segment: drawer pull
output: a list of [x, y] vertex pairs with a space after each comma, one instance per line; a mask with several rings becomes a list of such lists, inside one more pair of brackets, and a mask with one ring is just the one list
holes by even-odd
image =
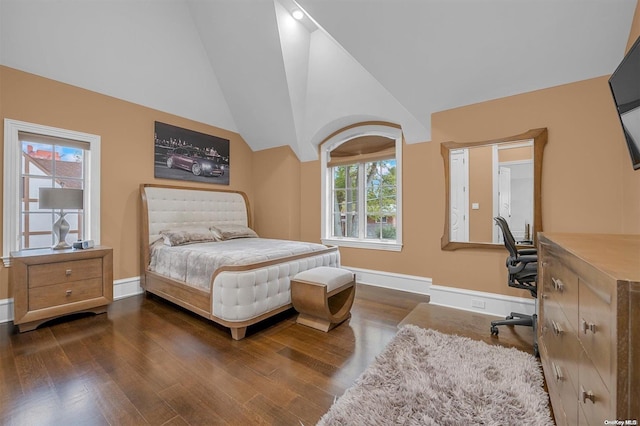
[[587, 334], [587, 331], [591, 331], [594, 335], [596, 332], [596, 327], [595, 323], [590, 323], [588, 322], [584, 319], [582, 319], [581, 323], [581, 327], [584, 334]]
[[562, 372], [561, 367], [558, 366], [554, 363], [552, 363], [553, 373], [554, 371], [554, 376], [557, 382], [562, 381], [564, 380], [564, 376]]
[[72, 291], [73, 290], [69, 289], [67, 290], [66, 290], [65, 294], [67, 295], [65, 296], [70, 296], [72, 295]]
[[65, 275], [68, 276], [70, 276], [72, 274], [72, 270], [70, 269], [66, 269], [65, 271]]
[[552, 279], [553, 288], [557, 291], [562, 293], [564, 290], [564, 284], [560, 279], [551, 277], [553, 278]]
[[556, 337], [557, 336], [561, 335], [564, 331], [556, 322], [552, 320], [552, 322], [551, 320], [553, 333]]
[[587, 399], [591, 401], [591, 402], [595, 404], [596, 397], [592, 391], [585, 391], [584, 387], [582, 385], [581, 388], [581, 395], [582, 403], [586, 403]]

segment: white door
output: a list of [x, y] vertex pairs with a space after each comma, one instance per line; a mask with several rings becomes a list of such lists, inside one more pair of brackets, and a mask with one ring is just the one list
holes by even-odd
[[[499, 215], [505, 219], [510, 226], [511, 222], [511, 171], [509, 167], [500, 166], [499, 169], [498, 191], [499, 209]], [[495, 230], [494, 240], [500, 243], [504, 242], [502, 234], [499, 228], [496, 225]]]
[[468, 151], [465, 149], [451, 151], [450, 156], [450, 177], [451, 181], [450, 196], [450, 241], [468, 242], [469, 237], [468, 214]]

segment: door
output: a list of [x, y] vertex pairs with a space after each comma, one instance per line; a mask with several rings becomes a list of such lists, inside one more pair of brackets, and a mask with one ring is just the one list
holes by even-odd
[[[500, 166], [499, 169], [498, 189], [499, 211], [499, 215], [505, 219], [510, 226], [511, 224], [511, 169], [508, 167]], [[497, 226], [494, 229], [494, 241], [500, 243], [504, 242], [502, 234]]]
[[451, 190], [450, 197], [450, 241], [468, 242], [469, 237], [468, 214], [468, 153], [467, 149], [451, 150], [450, 165]]

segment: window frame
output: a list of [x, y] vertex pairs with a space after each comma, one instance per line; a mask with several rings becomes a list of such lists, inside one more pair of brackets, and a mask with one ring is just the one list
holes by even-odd
[[[320, 145], [321, 169], [321, 239], [323, 244], [330, 245], [357, 248], [393, 251], [401, 251], [403, 246], [402, 237], [402, 153], [403, 136], [401, 129], [395, 126], [379, 124], [368, 124], [351, 127], [337, 133]], [[352, 139], [365, 136], [382, 136], [395, 140], [396, 180], [396, 241], [390, 241], [376, 240], [363, 238], [337, 237], [331, 235], [333, 217], [331, 212], [332, 182], [333, 176], [328, 165], [331, 151]], [[364, 182], [360, 179], [359, 192], [365, 194]], [[363, 204], [360, 208], [366, 208]]]
[[89, 143], [90, 149], [84, 154], [88, 156], [86, 163], [88, 169], [85, 175], [84, 188], [85, 205], [84, 214], [85, 218], [84, 231], [84, 238], [93, 240], [96, 245], [100, 245], [100, 152], [101, 136], [10, 119], [4, 119], [4, 189], [3, 198], [4, 204], [3, 227], [3, 262], [5, 267], [10, 267], [10, 252], [20, 250], [20, 209], [21, 203], [20, 196], [21, 160], [22, 152], [19, 132], [25, 132], [57, 138], [74, 140]]

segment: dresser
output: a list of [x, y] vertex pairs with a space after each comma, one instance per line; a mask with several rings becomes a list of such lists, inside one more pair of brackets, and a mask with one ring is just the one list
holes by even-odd
[[538, 237], [539, 269], [538, 296], [539, 300], [538, 339], [541, 360], [555, 418], [558, 425], [602, 425], [609, 421], [640, 421], [640, 235], [622, 235], [542, 233]]
[[69, 314], [83, 312], [104, 313], [113, 299], [113, 257], [112, 248], [99, 246], [91, 249], [79, 250], [53, 250], [49, 249], [12, 252], [9, 279], [11, 291], [14, 301], [14, 324], [18, 326], [20, 332], [32, 330], [48, 320]]

